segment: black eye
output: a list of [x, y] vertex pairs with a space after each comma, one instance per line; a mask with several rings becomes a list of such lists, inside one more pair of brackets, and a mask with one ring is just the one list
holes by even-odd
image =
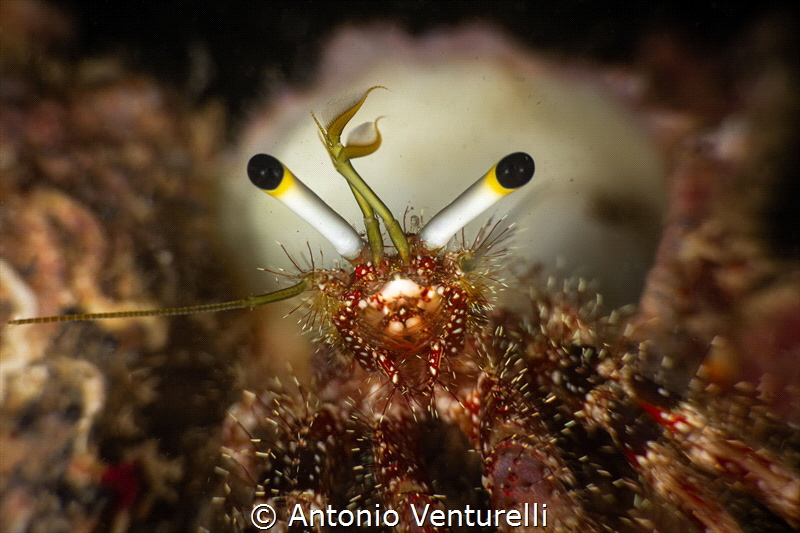
[[261, 189], [269, 191], [276, 189], [280, 184], [284, 176], [284, 167], [280, 161], [271, 155], [263, 154], [257, 154], [250, 159], [247, 166], [247, 173], [252, 183]]
[[508, 189], [516, 189], [528, 183], [534, 174], [535, 168], [535, 162], [529, 154], [522, 152], [516, 152], [505, 157], [497, 164], [496, 171], [497, 179], [501, 186]]

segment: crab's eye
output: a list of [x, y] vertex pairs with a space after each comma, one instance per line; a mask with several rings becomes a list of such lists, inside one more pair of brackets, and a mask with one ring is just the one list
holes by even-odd
[[284, 179], [284, 167], [280, 161], [271, 155], [263, 154], [257, 154], [250, 159], [248, 163], [247, 170], [248, 176], [253, 184], [272, 195]]
[[283, 203], [317, 230], [331, 243], [342, 257], [352, 260], [358, 257], [365, 245], [358, 233], [337, 213], [296, 177], [275, 157], [264, 154], [257, 154], [250, 159], [247, 166], [247, 173], [252, 183]]
[[516, 152], [505, 157], [496, 165], [494, 175], [498, 184], [502, 189], [501, 194], [505, 195], [528, 183], [534, 174], [535, 168], [535, 162], [529, 154], [522, 152]]
[[455, 233], [500, 199], [528, 183], [534, 174], [535, 164], [531, 156], [521, 151], [504, 157], [481, 178], [430, 220], [418, 235], [427, 248], [434, 249], [443, 247]]

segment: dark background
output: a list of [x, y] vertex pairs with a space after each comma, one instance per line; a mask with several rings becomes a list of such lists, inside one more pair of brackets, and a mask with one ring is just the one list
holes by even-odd
[[336, 2], [311, 0], [227, 2], [112, 0], [95, 1], [63, 0], [55, 2], [77, 19], [75, 54], [79, 56], [121, 51], [132, 68], [146, 71], [178, 86], [188, 84], [201, 56], [208, 74], [196, 89], [199, 97], [223, 97], [235, 115], [285, 81], [299, 86], [309, 82], [323, 41], [341, 23], [391, 20], [415, 34], [436, 27], [480, 20], [494, 22], [522, 41], [543, 50], [567, 53], [597, 60], [615, 62], [633, 60], [643, 37], [663, 30], [680, 38], [684, 44], [706, 50], [726, 47], [754, 22], [769, 13], [792, 12], [791, 2], [774, 1], [746, 3], [700, 1], [692, 3], [650, 2], [623, 3], [573, 0], [540, 2], [510, 1], [427, 1], [413, 0]]

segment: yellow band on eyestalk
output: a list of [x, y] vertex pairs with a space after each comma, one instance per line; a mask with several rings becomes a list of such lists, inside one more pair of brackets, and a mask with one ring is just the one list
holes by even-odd
[[507, 188], [502, 185], [498, 179], [497, 174], [497, 169], [498, 165], [496, 165], [480, 180], [495, 193], [504, 196], [513, 192], [517, 188]]
[[250, 159], [247, 169], [248, 175], [253, 184], [277, 199], [311, 225], [331, 243], [342, 257], [351, 260], [357, 258], [364, 247], [364, 242], [350, 224], [324, 202], [301, 181], [292, 174], [282, 163], [272, 156], [264, 154], [257, 154]]
[[480, 214], [502, 198], [529, 182], [535, 170], [535, 163], [529, 154], [518, 152], [504, 157], [482, 177], [429, 221], [419, 234], [421, 241], [429, 250], [444, 247], [453, 235]]
[[282, 179], [276, 189], [270, 190], [264, 190], [269, 194], [275, 197], [279, 197], [285, 193], [293, 187], [296, 187], [296, 179], [294, 175], [284, 165], [282, 170], [284, 170]]

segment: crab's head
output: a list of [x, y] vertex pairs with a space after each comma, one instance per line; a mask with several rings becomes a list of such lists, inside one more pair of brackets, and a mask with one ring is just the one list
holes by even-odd
[[[514, 153], [503, 158], [453, 202], [436, 215], [417, 233], [407, 232], [354, 169], [349, 160], [373, 153], [382, 142], [376, 121], [357, 127], [344, 146], [340, 140], [343, 129], [363, 103], [374, 87], [323, 125], [317, 121], [323, 141], [335, 167], [347, 180], [364, 215], [367, 242], [352, 226], [323, 202], [274, 157], [262, 154], [253, 157], [248, 166], [248, 173], [253, 183], [281, 201], [311, 224], [332, 243], [341, 256], [350, 262], [353, 270], [314, 270], [300, 275], [304, 288], [318, 291], [313, 313], [332, 342], [343, 347], [367, 370], [380, 372], [396, 385], [406, 387], [438, 379], [444, 362], [463, 351], [470, 328], [480, 321], [487, 304], [487, 279], [492, 261], [499, 255], [498, 245], [507, 234], [506, 230], [495, 233], [496, 225], [468, 244], [462, 239], [457, 251], [447, 251], [447, 245], [459, 230], [497, 201], [528, 182], [534, 173], [534, 160], [526, 153]], [[382, 220], [391, 245], [387, 253], [378, 219]]]

